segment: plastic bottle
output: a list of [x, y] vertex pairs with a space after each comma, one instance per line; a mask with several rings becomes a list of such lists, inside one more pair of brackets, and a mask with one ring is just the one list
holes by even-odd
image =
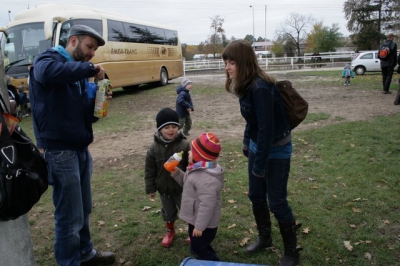
[[174, 170], [182, 159], [183, 151], [182, 151], [178, 153], [174, 153], [164, 164], [164, 168], [169, 172], [175, 171]]

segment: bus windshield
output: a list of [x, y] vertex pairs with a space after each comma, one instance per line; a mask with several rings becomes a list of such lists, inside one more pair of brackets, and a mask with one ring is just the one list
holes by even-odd
[[45, 40], [44, 29], [44, 24], [42, 21], [37, 23], [30, 23], [18, 25], [7, 29], [7, 40], [4, 47], [4, 65], [6, 70], [6, 74], [14, 78], [26, 77], [28, 73], [27, 66], [33, 63], [34, 58], [39, 54], [51, 46], [51, 40]]
[[29, 64], [33, 62], [33, 58], [40, 53], [51, 46], [51, 40], [45, 40], [44, 29], [44, 22], [39, 22], [37, 23], [30, 23], [14, 26], [7, 29], [7, 41], [4, 48], [5, 64], [6, 65], [10, 64], [16, 61], [21, 61], [16, 65], [22, 65]]

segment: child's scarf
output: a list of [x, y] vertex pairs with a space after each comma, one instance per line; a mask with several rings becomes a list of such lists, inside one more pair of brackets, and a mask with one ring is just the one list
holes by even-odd
[[188, 170], [191, 170], [201, 168], [212, 168], [213, 166], [213, 162], [201, 161], [194, 163], [188, 166]]

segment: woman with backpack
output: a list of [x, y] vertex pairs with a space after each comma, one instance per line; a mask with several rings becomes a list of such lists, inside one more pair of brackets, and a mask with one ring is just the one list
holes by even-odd
[[274, 78], [266, 73], [259, 67], [256, 55], [249, 42], [242, 40], [236, 40], [229, 43], [223, 52], [222, 57], [224, 61], [227, 79], [225, 85], [226, 91], [238, 97], [240, 105], [241, 113], [246, 122], [242, 147], [243, 154], [248, 158], [249, 198], [252, 204], [252, 209], [258, 229], [258, 240], [246, 248], [247, 253], [253, 254], [272, 245], [270, 210], [278, 221], [284, 245], [284, 255], [279, 265], [284, 266], [298, 265], [299, 259], [299, 250], [297, 246], [296, 230], [301, 226], [297, 223], [287, 200], [287, 188], [292, 150], [291, 131], [289, 121], [284, 108], [282, 99]]

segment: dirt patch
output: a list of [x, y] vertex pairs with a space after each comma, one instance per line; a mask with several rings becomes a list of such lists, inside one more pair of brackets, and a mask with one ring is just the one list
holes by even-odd
[[[400, 108], [393, 105], [395, 94], [382, 94], [381, 91], [356, 89], [355, 85], [344, 86], [340, 78], [331, 80], [336, 85], [328, 87], [321, 87], [317, 81], [324, 78], [319, 77], [307, 76], [300, 77], [294, 76], [289, 73], [271, 72], [278, 79], [288, 79], [292, 81], [295, 87], [309, 103], [309, 112], [331, 114], [328, 119], [314, 123], [302, 123], [295, 131], [325, 126], [330, 124], [371, 119], [378, 116], [384, 116], [399, 113]], [[114, 133], [110, 136], [95, 136], [95, 142], [89, 146], [95, 160], [112, 162], [132, 154], [144, 156], [153, 139], [155, 129], [153, 119], [155, 110], [158, 110], [165, 105], [166, 99], [162, 97], [144, 97], [140, 95], [134, 96], [138, 99], [131, 108], [130, 112], [142, 112], [148, 118], [141, 122], [146, 124], [138, 130], [126, 130]], [[193, 128], [190, 133], [189, 140], [206, 130], [218, 132], [221, 140], [237, 138], [238, 140], [242, 138], [244, 126], [244, 121], [240, 114], [238, 99], [227, 93], [220, 97], [214, 97], [210, 95], [197, 95], [193, 92], [192, 97], [195, 104], [195, 110], [192, 114]], [[197, 76], [187, 76], [198, 86], [211, 86], [223, 88], [225, 79], [225, 75], [199, 75]], [[171, 82], [178, 84], [181, 78]], [[174, 95], [168, 101], [174, 103]], [[210, 129], [208, 125], [219, 125]]]

